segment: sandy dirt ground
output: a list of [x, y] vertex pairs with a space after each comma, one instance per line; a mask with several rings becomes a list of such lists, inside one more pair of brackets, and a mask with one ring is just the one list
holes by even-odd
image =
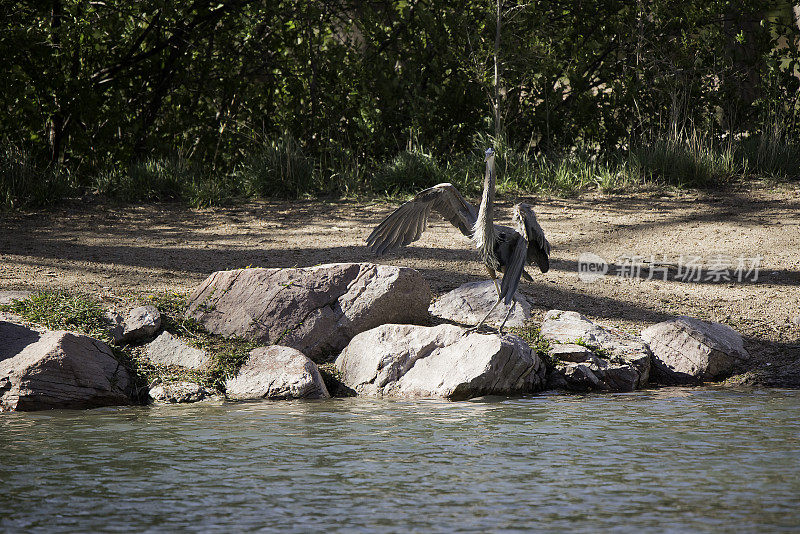
[[[622, 195], [587, 194], [577, 198], [529, 197], [499, 199], [498, 222], [508, 224], [513, 201], [522, 200], [534, 204], [540, 222], [552, 246], [551, 269], [546, 275], [529, 268], [535, 282], [522, 284], [521, 291], [534, 303], [535, 322], [549, 309], [576, 310], [599, 322], [637, 333], [645, 326], [682, 314], [725, 323], [741, 333], [758, 369], [757, 382], [775, 385], [800, 385], [800, 185], [766, 185], [728, 187], [724, 192], [648, 191]], [[263, 201], [227, 208], [195, 210], [168, 204], [120, 207], [77, 200], [59, 209], [33, 213], [0, 215], [0, 289], [65, 290], [89, 293], [115, 306], [164, 290], [189, 291], [213, 271], [245, 267], [292, 267], [335, 262], [374, 261], [418, 269], [437, 295], [464, 283], [487, 278], [468, 240], [435, 214], [422, 238], [401, 252], [375, 259], [363, 245], [372, 228], [398, 204], [377, 202]], [[608, 272], [593, 282], [579, 273], [580, 257], [590, 252], [606, 260]]]

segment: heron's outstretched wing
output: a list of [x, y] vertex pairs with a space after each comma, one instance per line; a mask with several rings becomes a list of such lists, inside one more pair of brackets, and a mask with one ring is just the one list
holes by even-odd
[[545, 237], [542, 229], [538, 223], [535, 215], [531, 207], [523, 202], [514, 206], [514, 213], [513, 218], [518, 232], [522, 235], [526, 237], [528, 243], [527, 250], [527, 262], [536, 264], [544, 274], [549, 270], [549, 263], [550, 245]]
[[367, 247], [377, 255], [381, 255], [386, 252], [408, 244], [419, 239], [427, 225], [427, 220], [431, 210], [435, 210], [456, 227], [466, 236], [471, 237], [473, 228], [477, 215], [475, 208], [467, 202], [453, 185], [448, 183], [443, 183], [421, 191], [411, 200], [403, 204], [381, 222], [373, 231], [367, 239]]

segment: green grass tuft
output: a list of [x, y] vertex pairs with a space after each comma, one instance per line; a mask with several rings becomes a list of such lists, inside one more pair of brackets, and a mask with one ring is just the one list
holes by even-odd
[[77, 331], [105, 341], [110, 340], [108, 331], [110, 323], [99, 303], [89, 297], [81, 295], [72, 295], [65, 292], [40, 292], [31, 295], [28, 299], [17, 301], [2, 308], [19, 315], [25, 320], [32, 323], [39, 324], [51, 329]]
[[550, 352], [551, 346], [549, 341], [541, 336], [540, 327], [533, 325], [516, 328], [509, 328], [510, 331], [518, 336], [526, 342], [537, 355], [545, 364], [549, 372], [554, 368], [557, 362], [552, 357]]
[[613, 358], [609, 352], [598, 345], [586, 342], [583, 338], [579, 337], [571, 343], [582, 346], [590, 350], [599, 358], [610, 360]]
[[37, 160], [27, 151], [18, 147], [8, 145], [0, 148], [0, 210], [7, 209], [21, 209], [42, 207], [57, 201], [74, 190], [71, 176], [67, 168], [60, 165], [51, 165]]
[[383, 163], [375, 173], [372, 184], [373, 191], [380, 193], [413, 193], [445, 181], [445, 174], [440, 168], [433, 156], [420, 150], [402, 151], [392, 159]]
[[95, 193], [114, 200], [126, 202], [165, 201], [181, 201], [192, 207], [200, 208], [227, 204], [233, 196], [237, 194], [237, 190], [226, 176], [216, 177], [198, 168], [183, 158], [151, 159], [122, 168], [116, 167], [100, 172], [95, 176], [92, 187]]
[[737, 154], [746, 164], [748, 173], [766, 176], [779, 179], [783, 178], [794, 179], [800, 178], [800, 141], [790, 139], [779, 125], [775, 125], [766, 132], [760, 135], [745, 138], [737, 144]]
[[723, 183], [746, 169], [746, 164], [736, 157], [734, 148], [731, 143], [718, 144], [709, 136], [694, 130], [690, 132], [680, 132], [657, 138], [651, 144], [637, 146], [631, 151], [630, 158], [631, 170], [646, 179], [660, 183], [680, 186], [703, 187]]
[[271, 197], [296, 198], [314, 190], [314, 165], [304, 154], [298, 143], [290, 135], [283, 135], [264, 147], [238, 167], [234, 173], [235, 178], [248, 196], [257, 197]]
[[136, 202], [158, 200], [179, 200], [185, 183], [191, 183], [194, 179], [194, 171], [185, 160], [177, 159], [164, 160], [158, 159], [150, 159], [144, 162], [133, 164], [126, 168], [114, 168], [98, 174], [94, 183], [94, 188], [96, 192], [109, 198]]
[[761, 132], [721, 136], [695, 129], [655, 131], [635, 141], [631, 147], [605, 153], [573, 149], [545, 154], [527, 146], [511, 146], [503, 140], [478, 134], [472, 150], [436, 156], [419, 146], [381, 160], [332, 141], [316, 149], [314, 159], [306, 155], [303, 146], [288, 134], [262, 140], [260, 148], [222, 170], [180, 157], [162, 157], [73, 176], [66, 167], [50, 165], [11, 145], [0, 147], [0, 209], [21, 209], [46, 206], [68, 195], [89, 192], [121, 202], [178, 201], [195, 208], [218, 206], [243, 198], [297, 198], [387, 196], [397, 201], [443, 181], [453, 183], [465, 196], [479, 196], [484, 175], [483, 152], [490, 145], [496, 150], [497, 190], [499, 195], [553, 194], [571, 196], [587, 191], [623, 192], [645, 185], [703, 188], [723, 185], [732, 179], [745, 180], [755, 177], [776, 179], [800, 179], [800, 144], [777, 125]]

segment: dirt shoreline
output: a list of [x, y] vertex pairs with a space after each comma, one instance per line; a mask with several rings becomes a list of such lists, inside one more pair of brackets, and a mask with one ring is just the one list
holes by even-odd
[[[800, 386], [800, 183], [774, 186], [737, 186], [721, 191], [694, 192], [657, 190], [621, 195], [586, 194], [578, 198], [530, 197], [500, 199], [497, 222], [508, 223], [513, 200], [534, 203], [540, 223], [553, 246], [550, 273], [534, 273], [534, 283], [522, 283], [521, 291], [532, 301], [537, 321], [549, 309], [575, 310], [603, 324], [613, 325], [636, 334], [644, 327], [679, 314], [726, 323], [744, 335], [746, 348], [753, 354], [756, 370], [748, 379], [755, 383], [779, 386]], [[437, 295], [468, 282], [487, 278], [467, 239], [439, 217], [432, 216], [427, 233], [403, 252], [376, 259], [362, 246], [370, 230], [398, 203], [341, 201], [261, 201], [233, 207], [196, 210], [169, 204], [119, 207], [101, 203], [76, 201], [59, 208], [42, 212], [0, 215], [0, 289], [54, 290], [61, 289], [91, 294], [111, 304], [131, 303], [142, 296], [166, 290], [189, 291], [213, 271], [245, 267], [286, 267], [350, 261], [374, 261], [419, 269]], [[608, 273], [590, 284], [578, 274], [579, 259], [584, 252], [598, 255], [608, 261]], [[692, 258], [699, 258], [701, 281], [679, 280], [678, 267], [691, 267]], [[651, 272], [648, 262], [639, 269], [640, 278], [630, 278], [639, 259], [656, 262], [669, 273], [665, 282], [662, 269]], [[745, 272], [754, 258], [760, 258], [757, 280]], [[742, 281], [737, 281], [737, 262], [745, 261]], [[724, 280], [726, 262], [732, 281]]]

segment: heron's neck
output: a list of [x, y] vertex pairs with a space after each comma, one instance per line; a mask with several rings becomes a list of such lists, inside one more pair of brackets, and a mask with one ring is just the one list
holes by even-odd
[[493, 220], [494, 212], [493, 208], [495, 193], [495, 178], [494, 157], [490, 157], [487, 163], [483, 189], [483, 193], [478, 215], [473, 231], [473, 240], [477, 249], [481, 252], [482, 259], [489, 265], [495, 268], [497, 263], [494, 253], [495, 234]]

